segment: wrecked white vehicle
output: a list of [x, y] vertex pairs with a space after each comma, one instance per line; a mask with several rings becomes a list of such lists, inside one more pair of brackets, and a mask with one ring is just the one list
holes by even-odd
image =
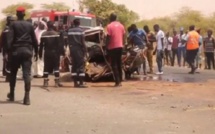
[[112, 73], [110, 65], [108, 61], [108, 58], [105, 51], [105, 47], [104, 43], [105, 37], [104, 33], [103, 28], [99, 27], [94, 27], [96, 28], [92, 28], [85, 31], [85, 37], [86, 43], [88, 50], [89, 58], [86, 64], [86, 79], [92, 81], [98, 81], [104, 79], [112, 78]]

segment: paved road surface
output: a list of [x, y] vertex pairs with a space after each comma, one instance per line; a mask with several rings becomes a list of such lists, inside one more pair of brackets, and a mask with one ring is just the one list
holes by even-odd
[[[142, 80], [145, 78], [134, 78], [137, 80], [128, 81], [123, 83], [123, 87], [119, 88], [112, 88], [113, 83], [88, 83], [91, 87], [87, 89], [76, 89], [72, 88], [72, 83], [64, 83], [65, 87], [60, 89], [56, 89], [52, 87], [45, 89], [41, 88], [42, 79], [34, 79], [32, 83], [32, 106], [22, 106], [23, 92], [23, 81], [18, 81], [16, 91], [16, 103], [10, 103], [6, 101], [6, 95], [9, 89], [7, 83], [1, 82], [0, 85], [0, 134], [213, 134], [215, 130], [215, 93], [214, 80], [208, 80], [214, 78], [214, 71], [205, 71], [200, 74], [188, 75], [188, 69], [174, 68], [169, 67], [165, 69], [165, 75], [162, 76], [162, 81], [156, 80], [159, 77], [154, 76], [149, 80]], [[52, 80], [50, 84], [54, 85]], [[0, 81], [4, 80], [2, 77]], [[183, 83], [185, 82], [192, 82], [190, 83]]]

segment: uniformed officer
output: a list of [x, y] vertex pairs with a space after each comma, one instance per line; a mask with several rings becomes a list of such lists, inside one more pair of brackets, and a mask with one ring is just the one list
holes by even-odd
[[80, 21], [79, 19], [75, 19], [73, 22], [74, 27], [69, 29], [68, 32], [68, 41], [70, 49], [70, 53], [72, 58], [72, 75], [74, 82], [74, 87], [81, 88], [85, 88], [88, 87], [84, 85], [85, 71], [85, 59], [87, 52], [87, 48], [86, 48], [84, 32], [79, 26], [80, 26]]
[[48, 23], [47, 21], [48, 30], [42, 34], [41, 42], [40, 44], [39, 55], [40, 59], [42, 59], [43, 51], [44, 48], [44, 87], [47, 87], [49, 79], [48, 78], [49, 72], [53, 72], [54, 69], [55, 81], [55, 87], [62, 87], [62, 85], [59, 80], [60, 72], [59, 74], [60, 58], [61, 54], [63, 57], [64, 53], [64, 47], [61, 39], [59, 33], [54, 30], [54, 22], [50, 21]]
[[15, 18], [11, 16], [7, 16], [6, 21], [6, 23], [7, 21], [6, 26], [2, 32], [1, 37], [1, 47], [3, 50], [3, 58], [4, 56], [3, 65], [3, 75], [6, 76], [6, 80], [4, 81], [9, 82], [10, 72], [9, 61], [10, 63], [9, 59], [6, 60], [5, 58], [6, 50], [5, 50], [8, 43], [8, 40], [9, 36], [8, 38], [9, 28], [10, 24], [15, 20]]
[[24, 105], [30, 105], [30, 97], [29, 97], [31, 86], [31, 66], [32, 64], [33, 48], [35, 52], [34, 58], [35, 56], [35, 60], [37, 60], [38, 49], [38, 45], [37, 41], [32, 24], [24, 20], [25, 12], [25, 8], [23, 7], [18, 7], [16, 11], [17, 18], [18, 20], [12, 23], [10, 27], [8, 45], [6, 49], [7, 53], [11, 59], [11, 67], [10, 92], [8, 95], [9, 101], [14, 101], [14, 94], [16, 82], [16, 77], [18, 69], [21, 65], [23, 72], [23, 76], [25, 85], [24, 88], [25, 88]]

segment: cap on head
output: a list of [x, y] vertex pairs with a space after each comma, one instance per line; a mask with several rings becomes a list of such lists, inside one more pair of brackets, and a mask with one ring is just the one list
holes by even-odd
[[182, 27], [181, 26], [180, 31], [184, 31], [184, 28]]
[[27, 10], [23, 7], [21, 6], [17, 8], [16, 11], [19, 12], [25, 12]]

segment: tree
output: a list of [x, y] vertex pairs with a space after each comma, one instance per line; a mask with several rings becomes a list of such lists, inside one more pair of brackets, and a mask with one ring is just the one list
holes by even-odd
[[28, 10], [33, 8], [33, 5], [32, 4], [23, 2], [24, 3], [13, 4], [7, 7], [2, 10], [2, 13], [6, 15], [15, 15], [16, 13], [16, 8], [20, 7], [21, 6], [25, 7], [27, 11], [28, 16], [29, 14]]
[[[7, 16], [8, 15], [13, 15], [13, 17], [16, 13], [16, 9], [21, 6], [25, 7], [26, 9], [26, 17], [27, 19], [30, 15], [29, 9], [30, 10], [31, 8], [32, 10], [34, 6], [32, 4], [23, 2], [21, 3], [13, 4], [8, 6], [1, 11], [3, 14]], [[4, 19], [2, 21], [1, 19], [0, 25], [1, 30], [5, 25], [5, 19]]]
[[195, 25], [197, 29], [198, 28], [201, 28], [201, 32], [204, 33], [210, 28], [211, 29], [215, 31], [215, 13], [210, 16], [204, 16], [201, 12], [196, 10], [192, 10], [192, 9], [187, 7], [183, 7], [177, 12], [170, 16], [156, 18], [145, 20], [143, 20], [137, 23], [138, 26], [142, 28], [144, 26], [142, 25], [147, 25], [151, 28], [152, 28], [154, 24], [159, 24], [161, 27], [165, 32], [169, 31], [171, 34], [173, 29], [174, 29], [178, 31], [180, 27], [184, 27], [185, 30], [189, 30], [188, 29], [190, 25]]
[[118, 4], [114, 3], [110, 0], [80, 0], [79, 3], [80, 7], [79, 7], [82, 12], [85, 9], [89, 10], [90, 12], [94, 14], [99, 18], [103, 20], [103, 24], [105, 27], [108, 23], [109, 19], [109, 15], [112, 13], [116, 13], [118, 16], [119, 21], [125, 25], [126, 26], [127, 26], [133, 22], [137, 21], [139, 17], [137, 13], [134, 12], [129, 10], [126, 6], [122, 4]]
[[42, 8], [45, 9], [55, 10], [60, 11], [66, 11], [70, 9], [70, 7], [66, 5], [64, 4], [66, 3], [60, 2], [54, 2], [51, 4], [42, 4]]

